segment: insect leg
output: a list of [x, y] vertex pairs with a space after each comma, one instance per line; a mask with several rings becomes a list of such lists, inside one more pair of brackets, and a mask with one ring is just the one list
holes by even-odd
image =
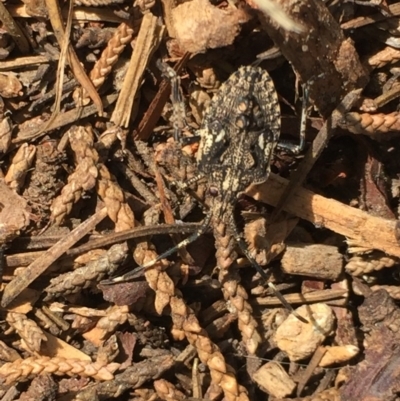
[[190, 236], [173, 247], [163, 253], [156, 258], [136, 268], [132, 271], [127, 273], [124, 275], [107, 280], [103, 280], [100, 284], [111, 284], [121, 282], [125, 282], [133, 279], [139, 276], [147, 269], [153, 266], [158, 262], [163, 259], [175, 253], [180, 249], [185, 247], [199, 238], [203, 234], [204, 234], [208, 227], [211, 219], [211, 214], [207, 215], [199, 229], [194, 233]]
[[230, 227], [232, 229], [234, 237], [240, 248], [243, 253], [251, 264], [266, 282], [268, 286], [273, 292], [276, 297], [277, 297], [284, 307], [292, 313], [301, 321], [305, 323], [310, 323], [306, 319], [299, 315], [293, 308], [286, 300], [282, 294], [276, 287], [275, 285], [268, 280], [268, 276], [258, 263], [254, 259], [250, 254], [248, 250], [245, 242], [238, 232], [235, 224], [232, 220]]
[[185, 105], [182, 94], [180, 84], [180, 78], [177, 74], [175, 70], [165, 63], [160, 60], [157, 61], [157, 66], [161, 71], [164, 77], [169, 80], [171, 87], [171, 95], [170, 97], [173, 108], [173, 115], [172, 119], [174, 131], [174, 138], [177, 142], [180, 141], [181, 134], [181, 130], [189, 126], [186, 120], [186, 112]]
[[288, 151], [296, 155], [300, 154], [304, 150], [305, 144], [306, 127], [307, 115], [307, 106], [309, 102], [309, 87], [307, 83], [302, 85], [303, 91], [302, 105], [302, 109], [300, 125], [300, 139], [299, 144], [295, 144], [289, 141], [282, 140], [278, 142], [277, 147]]

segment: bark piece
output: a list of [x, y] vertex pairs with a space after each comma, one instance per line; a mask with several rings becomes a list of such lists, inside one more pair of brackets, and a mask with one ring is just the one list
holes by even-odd
[[[321, 196], [303, 188], [297, 189], [284, 207], [284, 210], [299, 217], [309, 221], [318, 226], [326, 228], [352, 239], [357, 243], [367, 248], [378, 249], [394, 256], [400, 256], [400, 251], [399, 242], [396, 236], [399, 224], [397, 220], [390, 220], [372, 216], [363, 211], [344, 204], [338, 201]], [[255, 199], [276, 206], [288, 182], [286, 179], [273, 174], [271, 174], [267, 182], [259, 185], [250, 187], [245, 193]]]
[[158, 48], [164, 33], [164, 27], [160, 26], [156, 16], [149, 12], [144, 17], [141, 26], [131, 58], [122, 89], [119, 95], [116, 106], [111, 117], [111, 122], [118, 126], [128, 127], [131, 119], [131, 114], [134, 100], [141, 83], [143, 74], [154, 51]]
[[336, 281], [339, 277], [343, 270], [343, 257], [339, 252], [337, 247], [320, 244], [298, 244], [294, 245], [288, 245], [288, 246], [282, 258], [282, 268], [287, 274], [303, 275], [325, 280], [331, 280]]
[[115, 399], [115, 395], [119, 395], [130, 389], [140, 388], [146, 381], [153, 380], [160, 377], [164, 372], [170, 369], [174, 365], [175, 361], [172, 355], [164, 355], [157, 357], [151, 358], [134, 364], [121, 373], [115, 376], [115, 380], [104, 383], [98, 383], [94, 386], [88, 386], [79, 393], [77, 400], [90, 400], [97, 399], [102, 400], [111, 399]]
[[265, 364], [259, 369], [255, 372], [253, 378], [262, 389], [274, 397], [279, 398], [285, 397], [291, 395], [296, 387], [296, 384], [289, 376], [279, 363], [273, 361]]
[[34, 378], [27, 391], [21, 394], [19, 401], [54, 401], [57, 397], [58, 385], [53, 379], [50, 374], [44, 374]]
[[391, 401], [396, 399], [396, 393], [400, 391], [400, 349], [398, 345], [400, 337], [400, 310], [391, 299], [388, 293], [384, 290], [379, 290], [368, 295], [363, 303], [359, 308], [359, 316], [363, 326], [363, 330], [370, 333], [365, 339], [364, 343], [365, 347], [365, 359], [359, 363], [352, 373], [349, 380], [341, 389], [341, 399], [348, 401], [365, 401], [380, 400]]
[[319, 0], [308, 0], [304, 1], [294, 0], [279, 0], [277, 2], [289, 17], [303, 25], [304, 29], [303, 33], [289, 32], [279, 27], [269, 18], [262, 18], [263, 26], [285, 57], [294, 67], [300, 76], [302, 81], [309, 84], [310, 98], [323, 116], [328, 117], [335, 107], [346, 94], [354, 89], [364, 87], [368, 81], [368, 77], [361, 63], [351, 40], [346, 38], [339, 26], [323, 2]]

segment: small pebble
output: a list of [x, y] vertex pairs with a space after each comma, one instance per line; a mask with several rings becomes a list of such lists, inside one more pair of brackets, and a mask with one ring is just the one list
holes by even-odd
[[317, 304], [300, 306], [296, 311], [299, 315], [305, 318], [310, 323], [303, 323], [292, 313], [278, 328], [275, 335], [275, 341], [279, 349], [285, 352], [291, 361], [298, 361], [310, 357], [323, 342], [327, 336], [331, 335], [334, 323], [334, 315], [331, 308], [325, 304], [321, 303]]

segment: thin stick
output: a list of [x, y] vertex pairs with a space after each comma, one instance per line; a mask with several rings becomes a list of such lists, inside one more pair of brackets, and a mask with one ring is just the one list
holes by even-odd
[[[321, 196], [303, 188], [298, 188], [283, 207], [285, 211], [308, 221], [319, 227], [324, 227], [351, 239], [367, 248], [380, 250], [388, 254], [395, 256], [400, 257], [399, 235], [400, 229], [398, 220], [390, 220], [370, 215], [363, 211], [347, 205], [335, 200]], [[271, 173], [266, 183], [250, 187], [246, 192], [246, 194], [256, 199], [276, 207], [290, 181]]]
[[[114, 232], [102, 235], [90, 240], [86, 243], [80, 246], [68, 250], [65, 254], [68, 257], [74, 257], [92, 250], [113, 245], [113, 244], [137, 238], [154, 235], [183, 234], [190, 234], [197, 231], [200, 227], [202, 223], [187, 223], [183, 224], [163, 224], [139, 227], [128, 230], [115, 233]], [[24, 237], [16, 239], [13, 243], [14, 249], [24, 249], [24, 251], [31, 249], [48, 248], [58, 242], [63, 237], [57, 236], [45, 237], [40, 236], [31, 238]], [[9, 255], [6, 256], [6, 266], [9, 268], [27, 266], [34, 260], [40, 257], [48, 251], [37, 251], [35, 252], [26, 252]]]
[[100, 222], [107, 216], [107, 209], [104, 207], [73, 230], [68, 236], [64, 237], [59, 241], [40, 257], [31, 263], [29, 267], [25, 270], [23, 274], [19, 275], [10, 282], [5, 288], [1, 302], [1, 307], [6, 307], [31, 283], [38, 277], [53, 263], [63, 254], [76, 243], [91, 231]]
[[206, 232], [210, 224], [211, 214], [209, 214], [204, 220], [201, 225], [197, 231], [187, 238], [180, 242], [175, 246], [166, 251], [157, 257], [127, 273], [125, 275], [108, 280], [101, 281], [101, 284], [111, 284], [119, 282], [125, 282], [135, 278], [143, 274], [143, 272], [152, 267], [158, 262], [175, 253], [189, 244], [197, 240], [200, 236]]

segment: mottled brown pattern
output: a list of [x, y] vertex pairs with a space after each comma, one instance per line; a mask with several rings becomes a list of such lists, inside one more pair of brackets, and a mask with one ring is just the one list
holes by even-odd
[[253, 183], [262, 183], [267, 179], [270, 169], [271, 159], [280, 134], [280, 109], [276, 92], [272, 81], [267, 72], [258, 67], [242, 67], [227, 80], [213, 98], [205, 116], [199, 132], [201, 139], [197, 158], [199, 171], [208, 179], [210, 194], [214, 199], [211, 205], [211, 212], [215, 219], [227, 222], [232, 218], [232, 207], [236, 202], [237, 196]]

